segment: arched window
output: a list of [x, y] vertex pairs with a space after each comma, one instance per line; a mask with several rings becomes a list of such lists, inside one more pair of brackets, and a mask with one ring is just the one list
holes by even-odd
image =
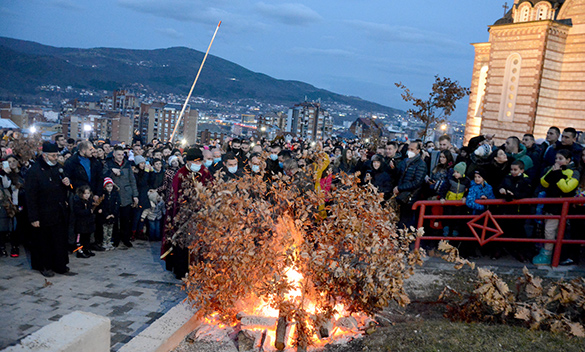
[[483, 102], [485, 94], [486, 85], [488, 69], [490, 68], [486, 65], [481, 68], [478, 83], [478, 87], [476, 96], [476, 100], [474, 117], [478, 118], [482, 118], [482, 110]]
[[521, 3], [519, 10], [520, 15], [519, 18], [519, 22], [525, 22], [530, 21], [532, 7], [530, 3], [526, 2], [522, 4]]
[[499, 117], [499, 121], [513, 121], [514, 117], [515, 105], [517, 100], [517, 96], [520, 74], [521, 64], [522, 58], [517, 52], [509, 56], [507, 60], [500, 102]]
[[541, 2], [536, 5], [536, 19], [539, 20], [545, 20], [549, 19], [550, 15], [549, 15], [551, 8], [550, 9], [550, 4], [547, 2]]

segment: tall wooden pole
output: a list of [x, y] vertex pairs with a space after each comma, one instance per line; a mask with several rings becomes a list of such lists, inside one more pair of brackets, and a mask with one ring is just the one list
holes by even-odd
[[189, 100], [191, 96], [195, 86], [197, 82], [207, 57], [216, 35], [221, 24], [221, 20], [217, 26], [212, 38], [199, 69], [195, 79], [187, 97], [180, 113], [173, 131], [169, 140], [169, 142], [172, 142], [179, 125], [184, 113]]

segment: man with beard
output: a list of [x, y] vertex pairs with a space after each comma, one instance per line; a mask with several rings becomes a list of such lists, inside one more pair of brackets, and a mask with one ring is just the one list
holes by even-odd
[[67, 243], [67, 192], [71, 185], [70, 180], [61, 173], [57, 161], [59, 154], [58, 146], [49, 142], [44, 142], [41, 155], [27, 173], [25, 182], [26, 198], [29, 220], [33, 227], [31, 251], [31, 265], [34, 270], [39, 270], [44, 277], [53, 277], [55, 272], [64, 275], [73, 275], [67, 266], [68, 262]]
[[118, 247], [120, 240], [128, 249], [134, 245], [130, 242], [130, 238], [132, 215], [132, 206], [136, 206], [139, 202], [135, 176], [131, 168], [130, 163], [125, 157], [123, 147], [116, 146], [113, 153], [113, 158], [108, 159], [104, 169], [103, 176], [111, 178], [116, 185], [121, 189], [119, 191], [120, 195], [119, 226], [114, 225], [113, 242], [114, 247]]
[[[73, 190], [77, 190], [81, 186], [85, 185], [89, 186], [94, 196], [92, 201], [96, 202], [103, 192], [102, 164], [95, 158], [91, 155], [94, 149], [91, 141], [84, 141], [79, 144], [77, 152], [67, 160], [63, 168], [65, 176], [69, 178], [73, 187]], [[104, 250], [101, 246], [103, 239], [101, 231], [96, 231], [95, 236], [95, 240], [91, 247], [83, 249], [102, 251]], [[75, 238], [69, 238], [69, 243], [75, 243]]]
[[[194, 186], [196, 182], [200, 182], [205, 186], [211, 183], [213, 178], [207, 169], [203, 164], [203, 152], [198, 148], [192, 148], [187, 151], [185, 158], [186, 164], [178, 170], [177, 174], [173, 177], [171, 200], [172, 206], [171, 217], [175, 231], [183, 225], [178, 215], [182, 204], [189, 202], [189, 198], [184, 195], [185, 190]], [[189, 259], [189, 249], [184, 247], [176, 246], [173, 250], [171, 255], [165, 256], [167, 270], [173, 271], [177, 279], [182, 279], [188, 271]], [[171, 239], [173, 234], [168, 234], [166, 243], [162, 244], [164, 252], [173, 245]]]

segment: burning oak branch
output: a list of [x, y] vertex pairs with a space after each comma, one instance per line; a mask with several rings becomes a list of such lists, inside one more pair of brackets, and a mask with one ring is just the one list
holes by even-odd
[[[359, 333], [359, 326], [371, 326], [373, 320], [368, 318], [379, 312], [393, 300], [403, 306], [410, 303], [402, 284], [413, 272], [414, 265], [421, 265], [421, 253], [409, 251], [409, 245], [420, 233], [395, 228], [396, 215], [392, 207], [383, 207], [382, 196], [370, 185], [359, 185], [356, 177], [342, 176], [337, 186], [328, 195], [299, 186], [299, 175], [296, 180], [285, 176], [269, 183], [264, 182], [262, 176], [246, 175], [239, 180], [227, 182], [219, 181], [206, 187], [194, 182], [185, 194], [189, 197], [175, 220], [175, 241], [191, 249], [190, 271], [184, 283], [189, 300], [198, 311], [199, 318], [205, 321], [216, 321], [245, 330], [259, 331], [257, 345], [264, 350], [296, 347], [301, 352], [311, 345], [328, 343], [338, 335], [349, 332]], [[250, 334], [238, 334], [248, 339]]]

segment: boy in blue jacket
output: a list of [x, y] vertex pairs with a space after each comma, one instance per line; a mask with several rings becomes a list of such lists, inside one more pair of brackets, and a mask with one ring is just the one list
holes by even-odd
[[484, 180], [485, 172], [483, 169], [476, 169], [474, 175], [474, 181], [471, 185], [466, 200], [466, 204], [471, 210], [474, 215], [482, 213], [486, 209], [485, 205], [482, 205], [475, 202], [475, 200], [482, 199], [495, 199], [492, 187]]

